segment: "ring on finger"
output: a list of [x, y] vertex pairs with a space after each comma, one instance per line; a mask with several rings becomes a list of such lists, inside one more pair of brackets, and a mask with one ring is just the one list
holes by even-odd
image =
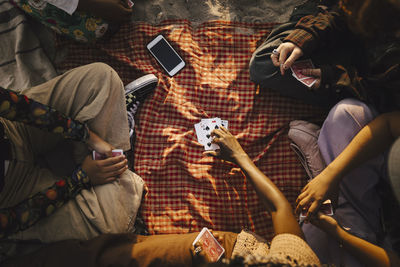
[[199, 246], [197, 247], [196, 247], [194, 251], [196, 255], [200, 254], [200, 253], [202, 250], [203, 249]]
[[279, 55], [279, 53], [277, 49], [273, 49], [272, 54], [275, 55]]

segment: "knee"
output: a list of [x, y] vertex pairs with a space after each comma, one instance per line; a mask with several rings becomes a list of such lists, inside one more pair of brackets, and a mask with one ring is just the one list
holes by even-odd
[[261, 55], [254, 54], [251, 60], [250, 59], [249, 68], [250, 78], [254, 83], [262, 85], [263, 83], [271, 77], [278, 73], [278, 68], [273, 65], [272, 61], [269, 56], [269, 54], [265, 54]]
[[97, 86], [93, 87], [98, 89], [96, 90], [105, 90], [103, 89], [112, 90], [123, 90], [123, 84], [119, 76], [115, 70], [107, 64], [99, 62], [97, 62], [88, 65], [88, 75], [93, 81], [93, 82], [98, 84], [100, 86]]
[[115, 80], [120, 81], [120, 78], [114, 69], [110, 66], [104, 63], [100, 62], [95, 62], [97, 63], [92, 63], [88, 65], [89, 71], [91, 73], [95, 76], [102, 80], [106, 79], [111, 80]]
[[331, 110], [324, 124], [331, 123], [336, 125], [340, 124], [341, 125], [348, 125], [350, 121], [355, 124], [361, 129], [371, 121], [373, 120], [376, 115], [374, 111], [368, 106], [364, 103], [358, 100], [354, 99], [344, 99], [335, 105]]

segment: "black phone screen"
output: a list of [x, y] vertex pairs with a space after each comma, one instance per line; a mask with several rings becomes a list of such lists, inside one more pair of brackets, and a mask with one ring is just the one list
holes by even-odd
[[168, 71], [172, 70], [182, 61], [176, 53], [169, 45], [166, 41], [165, 39], [160, 39], [160, 41], [153, 46], [153, 47], [149, 49]]

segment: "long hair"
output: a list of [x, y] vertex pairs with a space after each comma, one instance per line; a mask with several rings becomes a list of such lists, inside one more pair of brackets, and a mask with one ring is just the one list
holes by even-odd
[[349, 26], [353, 31], [367, 37], [372, 37], [380, 35], [392, 35], [399, 34], [400, 28], [400, 0], [339, 0], [339, 8], [344, 12], [347, 17]]

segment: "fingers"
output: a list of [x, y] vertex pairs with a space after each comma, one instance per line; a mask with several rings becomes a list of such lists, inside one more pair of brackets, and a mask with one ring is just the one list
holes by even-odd
[[121, 161], [111, 165], [109, 165], [105, 167], [103, 167], [103, 171], [106, 172], [110, 172], [117, 171], [123, 168], [127, 165], [127, 159], [125, 159]]
[[321, 69], [303, 69], [302, 71], [301, 69], [301, 74], [303, 74], [303, 75], [312, 77], [319, 78], [321, 77]]
[[284, 75], [285, 71], [291, 67], [296, 60], [300, 58], [303, 54], [303, 52], [300, 47], [299, 47], [293, 43], [287, 42], [280, 44], [280, 46], [276, 49], [274, 49], [271, 55], [271, 60], [274, 65], [275, 66], [280, 68], [281, 75]]
[[114, 178], [118, 177], [124, 172], [128, 169], [127, 162], [127, 160], [124, 155], [108, 158], [104, 160], [99, 160], [97, 161], [98, 167], [100, 171], [102, 174], [101, 176], [105, 178], [109, 178], [114, 177]]
[[302, 198], [297, 205], [295, 212], [296, 214], [300, 214], [300, 212], [304, 210], [308, 205], [308, 204], [311, 199], [311, 197], [309, 196], [305, 196], [307, 197]]
[[204, 251], [202, 246], [202, 242], [200, 241], [198, 241], [194, 246], [193, 250], [194, 256], [199, 257], [204, 259], [202, 260], [209, 261], [211, 260], [209, 259], [207, 254]]
[[313, 218], [316, 214], [320, 205], [319, 204], [317, 201], [314, 201], [311, 205], [309, 209], [308, 210], [305, 221], [309, 221], [312, 216]]
[[221, 129], [216, 129], [212, 131], [211, 134], [212, 136], [217, 137], [218, 137], [218, 138], [223, 136], [225, 132]]
[[212, 232], [212, 233], [215, 238], [219, 243], [223, 243], [223, 236], [222, 236], [217, 232]]
[[321, 84], [321, 80], [319, 79], [317, 79], [313, 86], [310, 88], [313, 90], [315, 90], [319, 88]]
[[109, 158], [113, 156], [112, 154], [112, 150], [115, 148], [111, 147], [107, 150], [106, 150], [104, 154]]
[[104, 167], [116, 164], [120, 162], [125, 160], [126, 159], [125, 155], [119, 155], [121, 156], [114, 157], [110, 157], [106, 159], [102, 160], [98, 160], [99, 167]]
[[292, 52], [285, 62], [283, 64], [283, 68], [284, 66], [285, 70], [290, 68], [296, 60], [300, 58], [303, 54], [300, 48], [295, 47], [297, 48], [294, 48]]
[[271, 59], [274, 66], [278, 67], [280, 66], [279, 59], [280, 47], [276, 48], [278, 49], [274, 49], [273, 53], [271, 55]]
[[288, 67], [285, 64], [287, 57], [287, 56], [290, 51], [287, 49], [283, 49], [280, 51], [279, 58], [279, 63], [281, 75], [284, 75], [285, 71]]
[[300, 71], [301, 73], [302, 74], [306, 76], [317, 78], [315, 83], [308, 89], [310, 90], [314, 90], [318, 89], [321, 85], [321, 76], [322, 74], [321, 69], [304, 69]]

